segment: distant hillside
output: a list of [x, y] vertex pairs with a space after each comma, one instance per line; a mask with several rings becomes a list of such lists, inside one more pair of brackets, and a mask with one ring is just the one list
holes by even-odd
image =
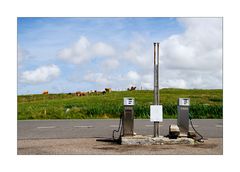
[[[136, 102], [134, 109], [135, 111], [135, 118], [149, 118], [149, 105], [153, 104], [153, 91], [145, 90], [137, 90], [133, 91], [114, 91], [110, 93], [102, 94], [90, 94], [83, 96], [77, 96], [74, 94], [64, 94], [32, 95], [24, 95], [18, 96], [18, 119], [78, 119], [101, 118], [118, 118], [123, 110], [123, 97], [134, 97]], [[194, 118], [222, 118], [223, 114], [223, 90], [211, 90], [189, 89], [160, 89], [160, 102], [163, 106], [164, 118], [176, 118], [177, 112], [177, 99], [180, 97], [191, 99], [191, 103], [190, 112]]]

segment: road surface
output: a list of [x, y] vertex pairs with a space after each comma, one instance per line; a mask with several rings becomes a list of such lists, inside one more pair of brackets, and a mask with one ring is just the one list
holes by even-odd
[[[223, 155], [223, 121], [219, 119], [210, 120], [206, 119], [200, 120], [193, 120], [194, 126], [207, 140], [205, 140], [204, 144], [190, 145], [140, 145], [136, 146], [130, 145], [120, 145], [113, 142], [109, 142], [97, 141], [96, 138], [103, 140], [106, 138], [111, 138], [113, 130], [118, 128], [119, 120], [115, 119], [101, 120], [94, 119], [92, 120], [25, 120], [18, 121], [17, 140], [17, 151], [18, 155], [55, 154], [82, 154], [80, 155], [89, 154], [99, 154], [97, 155], [107, 154], [144, 155], [158, 154], [156, 155], [165, 154], [173, 154], [177, 155], [184, 154], [184, 155], [188, 154]], [[153, 135], [153, 124], [148, 120], [140, 120], [136, 119], [134, 122], [134, 129], [137, 134], [146, 135]], [[160, 125], [160, 135], [168, 135], [168, 126], [171, 124], [176, 124], [176, 120], [165, 120]]]
[[[19, 120], [18, 125], [17, 136], [18, 140], [29, 139], [62, 139], [85, 138], [111, 138], [113, 130], [118, 128], [119, 120], [115, 119], [92, 119], [90, 120]], [[193, 119], [193, 123], [196, 130], [203, 135], [204, 138], [223, 138], [223, 119]], [[146, 135], [153, 135], [153, 123], [148, 120], [135, 119], [134, 124], [134, 129], [137, 134]], [[168, 128], [170, 124], [176, 124], [177, 121], [172, 119], [165, 119], [160, 125], [160, 135], [168, 135]], [[189, 130], [192, 130], [191, 126]]]

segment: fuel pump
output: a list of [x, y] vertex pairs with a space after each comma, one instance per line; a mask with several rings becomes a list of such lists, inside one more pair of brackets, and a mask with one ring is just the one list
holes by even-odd
[[191, 126], [195, 132], [199, 137], [198, 140], [196, 137], [195, 139], [196, 141], [203, 142], [203, 137], [194, 127], [192, 122], [192, 118], [190, 112], [189, 114], [190, 104], [190, 98], [179, 98], [178, 101], [178, 115], [177, 124], [179, 128], [180, 132], [179, 138], [180, 137], [189, 137], [189, 120], [191, 125]]
[[189, 115], [190, 99], [188, 98], [179, 98], [178, 101], [178, 113], [177, 124], [180, 130], [180, 137], [186, 137], [188, 136], [189, 128]]
[[[113, 137], [113, 141], [117, 141], [117, 142], [121, 141], [121, 137], [124, 136], [133, 136], [134, 134], [134, 109], [133, 109], [135, 102], [134, 98], [130, 97], [125, 97], [123, 100], [124, 110], [123, 114], [120, 115], [120, 117], [119, 126], [117, 130], [113, 130], [112, 137]], [[119, 135], [118, 139], [115, 139], [115, 132], [119, 132]]]
[[123, 102], [124, 106], [123, 120], [122, 125], [123, 123], [123, 136], [133, 136], [134, 132], [134, 112], [133, 108], [135, 103], [134, 100], [134, 98], [130, 97], [126, 97]]

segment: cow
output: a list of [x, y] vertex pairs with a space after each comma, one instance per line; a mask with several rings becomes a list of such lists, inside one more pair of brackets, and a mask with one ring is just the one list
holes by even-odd
[[106, 95], [106, 91], [102, 91], [103, 96], [105, 93]]
[[89, 93], [86, 92], [82, 92], [78, 91], [77, 93], [76, 91], [76, 96], [85, 96]]
[[110, 93], [112, 90], [111, 88], [105, 88], [106, 93]]
[[81, 96], [81, 92], [79, 91], [78, 90], [75, 94], [77, 95], [75, 96]]
[[44, 93], [41, 93], [47, 95], [48, 93], [48, 91], [46, 90], [42, 92]]
[[80, 96], [86, 96], [88, 94], [86, 92], [82, 92]]
[[126, 89], [129, 91], [131, 91], [136, 90], [136, 87], [131, 86], [131, 88]]

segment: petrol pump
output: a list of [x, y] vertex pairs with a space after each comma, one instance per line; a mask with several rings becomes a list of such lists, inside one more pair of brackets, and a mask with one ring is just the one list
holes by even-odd
[[177, 124], [180, 130], [180, 135], [178, 136], [182, 137], [186, 137], [188, 136], [189, 128], [189, 114], [190, 102], [190, 98], [179, 98], [178, 101], [178, 105], [177, 110], [178, 108]]
[[130, 97], [126, 97], [123, 99], [124, 109], [122, 120], [123, 132], [123, 136], [133, 136], [134, 132], [134, 109], [133, 109], [135, 102], [134, 103], [134, 98]]

